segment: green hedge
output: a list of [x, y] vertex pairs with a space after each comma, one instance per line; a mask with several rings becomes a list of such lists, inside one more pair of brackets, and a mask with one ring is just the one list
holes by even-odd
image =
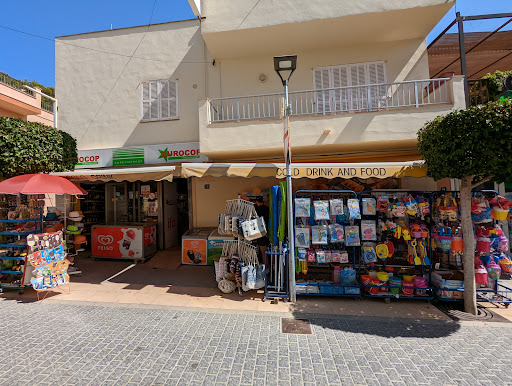
[[498, 95], [502, 93], [502, 85], [503, 81], [509, 77], [512, 77], [512, 70], [508, 71], [496, 71], [492, 74], [490, 73], [486, 74], [483, 78], [488, 80], [488, 87], [489, 97], [491, 101], [496, 100]]
[[17, 175], [32, 173], [65, 171], [74, 169], [77, 159], [76, 140], [68, 134], [49, 126], [33, 122], [27, 122], [17, 118], [0, 117], [0, 178], [8, 178]]

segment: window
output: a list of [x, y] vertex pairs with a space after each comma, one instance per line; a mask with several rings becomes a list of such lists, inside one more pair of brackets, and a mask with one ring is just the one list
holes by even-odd
[[313, 81], [315, 90], [325, 90], [316, 93], [315, 100], [317, 112], [321, 114], [331, 113], [374, 110], [386, 107], [386, 86], [357, 87], [360, 86], [373, 85], [386, 83], [385, 68], [385, 62], [373, 62], [315, 68], [313, 70]]
[[153, 81], [142, 84], [142, 121], [154, 121], [174, 119], [178, 118], [177, 85], [177, 81], [163, 80]]

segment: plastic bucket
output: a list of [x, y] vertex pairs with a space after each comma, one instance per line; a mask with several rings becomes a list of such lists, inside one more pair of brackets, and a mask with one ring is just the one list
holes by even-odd
[[493, 217], [495, 220], [502, 221], [506, 220], [508, 216], [509, 210], [507, 209], [498, 208], [494, 207], [492, 211]]
[[415, 287], [417, 287], [415, 290], [416, 295], [421, 296], [425, 296], [426, 294], [426, 290], [428, 287], [428, 281], [426, 278], [419, 276], [415, 276], [413, 282]]
[[451, 241], [451, 250], [454, 252], [462, 252], [463, 250], [463, 239], [458, 237], [454, 237]]
[[[370, 284], [377, 286], [381, 285], [380, 284], [380, 280], [372, 277], [370, 279]], [[370, 294], [375, 295], [379, 292], [379, 288], [377, 287], [369, 287], [370, 291], [369, 289]]]
[[387, 292], [387, 288], [386, 287], [388, 283], [389, 279], [389, 274], [386, 272], [378, 272], [377, 277], [378, 275], [379, 283], [382, 287], [380, 288], [380, 292]]
[[[369, 275], [362, 275], [361, 277], [362, 283], [367, 285], [370, 284], [371, 284], [371, 279], [373, 278]], [[370, 288], [372, 287], [365, 286], [364, 289], [365, 291], [370, 292]]]
[[414, 283], [411, 281], [404, 281], [406, 280], [402, 281], [402, 294], [405, 296], [413, 296], [414, 292], [414, 289], [408, 287], [414, 287]]
[[409, 282], [413, 282], [414, 278], [414, 276], [412, 275], [403, 275], [403, 281]]
[[477, 251], [483, 253], [489, 253], [490, 249], [491, 241], [489, 238], [485, 237], [480, 237], [477, 239], [476, 248], [477, 246]]
[[402, 283], [401, 279], [398, 277], [394, 277], [394, 276], [389, 278], [389, 290], [391, 294], [395, 295], [399, 294]]
[[487, 285], [488, 281], [488, 274], [486, 269], [482, 266], [481, 266], [475, 269], [475, 282], [478, 284]]

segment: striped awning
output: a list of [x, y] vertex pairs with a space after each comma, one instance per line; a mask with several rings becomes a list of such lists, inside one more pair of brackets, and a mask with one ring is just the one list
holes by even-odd
[[[381, 179], [391, 177], [423, 177], [427, 175], [427, 168], [422, 160], [405, 162], [365, 163], [292, 163], [291, 173], [293, 178], [376, 178]], [[184, 163], [182, 166], [182, 177], [203, 177], [207, 176], [218, 177], [267, 177], [286, 178], [286, 169], [285, 164], [279, 163]]]

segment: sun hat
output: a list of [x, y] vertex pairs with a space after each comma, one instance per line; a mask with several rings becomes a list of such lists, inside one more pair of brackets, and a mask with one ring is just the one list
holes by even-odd
[[57, 232], [57, 229], [55, 227], [51, 226], [50, 227], [46, 227], [44, 230], [45, 233], [52, 233]]
[[61, 231], [63, 229], [64, 225], [61, 223], [57, 224], [54, 224], [53, 226], [56, 230], [57, 231]]
[[81, 213], [77, 211], [72, 211], [71, 213], [70, 211], [68, 218], [73, 221], [77, 221], [75, 222], [81, 221], [83, 217], [79, 214]]
[[66, 233], [75, 235], [79, 235], [81, 233], [76, 225], [68, 225], [66, 229]]
[[73, 244], [79, 245], [77, 244], [87, 243], [87, 241], [86, 236], [82, 235], [76, 235], [73, 241]]

